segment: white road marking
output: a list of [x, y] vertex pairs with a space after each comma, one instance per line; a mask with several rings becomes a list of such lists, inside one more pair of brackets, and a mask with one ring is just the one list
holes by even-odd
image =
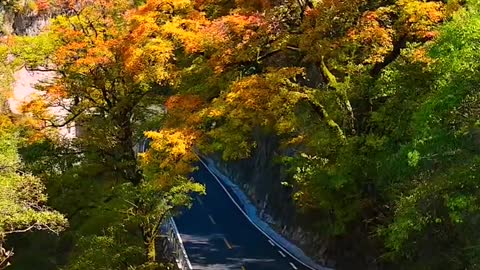
[[215, 226], [216, 223], [212, 216], [210, 215], [208, 215], [209, 218], [213, 225], [214, 224]]
[[297, 270], [298, 268], [291, 262], [289, 263], [293, 269]]
[[223, 237], [223, 239], [228, 249], [232, 249], [233, 248], [230, 243], [229, 243], [225, 237]]
[[275, 246], [275, 245], [269, 238], [268, 242], [273, 246]]
[[[263, 234], [269, 239], [269, 242], [273, 239], [255, 223], [235, 200], [230, 193], [226, 188], [222, 182], [214, 172], [210, 169], [202, 158], [196, 153], [197, 156], [199, 160], [207, 170], [214, 178], [237, 208], [246, 218], [247, 220]], [[309, 269], [314, 270], [316, 269], [302, 261], [286, 249], [280, 245], [277, 246], [298, 262], [308, 268]], [[293, 269], [297, 269], [296, 266], [291, 263], [295, 268]]]
[[278, 251], [282, 257], [286, 257], [286, 256], [282, 251], [278, 250]]

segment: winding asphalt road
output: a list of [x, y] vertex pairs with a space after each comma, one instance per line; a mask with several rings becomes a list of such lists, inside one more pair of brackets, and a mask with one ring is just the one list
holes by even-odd
[[255, 227], [249, 221], [235, 205], [212, 175], [203, 165], [199, 165], [199, 170], [192, 175], [196, 181], [206, 185], [207, 195], [196, 197], [192, 208], [187, 210], [175, 220], [186, 250], [194, 269], [225, 270], [233, 269], [240, 270], [283, 270], [308, 269], [283, 252]]

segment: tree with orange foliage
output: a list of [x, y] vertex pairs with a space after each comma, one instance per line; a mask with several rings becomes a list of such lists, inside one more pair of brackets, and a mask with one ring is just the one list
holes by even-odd
[[50, 9], [51, 5], [50, 4], [50, 0], [36, 0], [36, 6], [37, 12], [41, 13], [46, 12]]
[[[185, 151], [190, 151], [194, 137], [172, 137], [164, 138], [173, 140], [172, 150], [176, 161], [182, 160], [187, 166], [165, 168], [159, 164], [159, 170], [148, 170], [156, 164], [145, 156], [145, 174], [140, 167], [140, 161], [135, 152], [135, 147], [140, 135], [137, 129], [140, 120], [145, 119], [153, 102], [163, 100], [177, 80], [177, 71], [175, 65], [175, 51], [181, 47], [173, 37], [183, 40], [190, 37], [182, 35], [181, 28], [176, 22], [188, 15], [192, 8], [190, 1], [150, 0], [138, 7], [129, 1], [117, 0], [88, 1], [84, 0], [68, 6], [69, 14], [56, 17], [46, 33], [27, 42], [23, 39], [18, 40], [23, 49], [17, 49], [18, 55], [27, 61], [29, 69], [54, 71], [57, 76], [37, 87], [44, 94], [26, 106], [45, 118], [37, 105], [41, 103], [46, 107], [63, 107], [68, 113], [62, 120], [56, 116], [46, 119], [49, 127], [62, 127], [73, 123], [82, 130], [82, 135], [74, 142], [84, 155], [83, 167], [89, 164], [101, 164], [104, 175], [110, 175], [105, 181], [113, 185], [111, 196], [98, 204], [108, 204], [112, 197], [122, 201], [126, 220], [135, 225], [130, 225], [140, 230], [145, 252], [145, 259], [152, 264], [157, 260], [156, 243], [162, 221], [174, 214], [177, 208], [190, 204], [190, 193], [203, 193], [203, 186], [192, 183], [185, 176], [193, 169], [189, 162], [191, 155], [185, 155]], [[37, 62], [27, 56], [36, 42], [47, 35], [52, 49], [41, 61]], [[183, 139], [191, 142], [180, 147], [175, 142]]]
[[[447, 133], [443, 131], [462, 123], [460, 111], [474, 115], [475, 107], [457, 107], [458, 97], [453, 86], [438, 94], [451, 81], [442, 74], [448, 64], [438, 67], [428, 51], [439, 35], [437, 29], [460, 5], [460, 0], [451, 2], [410, 0], [380, 1], [352, 0], [257, 0], [253, 1], [199, 0], [139, 0], [137, 6], [127, 1], [61, 1], [69, 13], [56, 19], [50, 29], [54, 51], [44, 58], [32, 57], [28, 61], [57, 71], [58, 78], [40, 87], [48, 103], [63, 106], [70, 111], [64, 122], [50, 121], [53, 127], [75, 122], [84, 129], [84, 136], [77, 141], [95, 165], [100, 164], [111, 179], [120, 179], [122, 198], [127, 200], [129, 217], [141, 226], [146, 256], [152, 262], [155, 256], [154, 243], [159, 224], [155, 218], [189, 202], [187, 192], [201, 192], [201, 188], [188, 182], [185, 177], [192, 170], [193, 148], [197, 147], [206, 153], [218, 152], [226, 159], [247, 159], [262, 147], [253, 134], [263, 133], [281, 143], [271, 159], [281, 159], [289, 173], [272, 184], [287, 187], [284, 195], [292, 197], [300, 220], [308, 220], [304, 227], [330, 244], [324, 257], [335, 256], [341, 268], [351, 260], [341, 257], [356, 253], [355, 267], [368, 268], [391, 249], [398, 255], [416, 259], [410, 247], [429, 253], [408, 237], [428, 243], [429, 237], [423, 238], [416, 234], [428, 222], [432, 222], [430, 233], [435, 236], [435, 225], [442, 223], [421, 212], [425, 207], [433, 209], [445, 201], [450, 209], [466, 207], [473, 199], [427, 198], [422, 194], [432, 194], [443, 187], [430, 188], [428, 176], [439, 171], [438, 158], [465, 152], [454, 147], [468, 143], [455, 141], [473, 125]], [[475, 50], [458, 41], [452, 27], [449, 34], [452, 38], [442, 50], [442, 54], [453, 53], [447, 48], [455, 48], [469, 55]], [[140, 156], [140, 164], [132, 150], [137, 138], [143, 135], [151, 139], [151, 149]], [[442, 120], [432, 111], [444, 103], [443, 114], [458, 117], [439, 129]], [[453, 138], [450, 152], [443, 153], [443, 142], [425, 149], [433, 139]], [[152, 115], [149, 110], [161, 115], [153, 128], [139, 129]], [[172, 194], [177, 194], [158, 213], [157, 202]], [[460, 32], [476, 42], [473, 27]], [[29, 107], [41, 115], [44, 104], [38, 103]], [[96, 268], [81, 263], [88, 260], [78, 259], [77, 269]], [[418, 216], [424, 218], [420, 227], [412, 222]], [[467, 65], [456, 64], [454, 68], [467, 71]], [[34, 49], [40, 53], [45, 46], [38, 46]], [[443, 243], [443, 234], [434, 239]], [[452, 76], [462, 76], [450, 70]], [[422, 156], [422, 150], [432, 154]], [[432, 204], [424, 207], [423, 200]]]

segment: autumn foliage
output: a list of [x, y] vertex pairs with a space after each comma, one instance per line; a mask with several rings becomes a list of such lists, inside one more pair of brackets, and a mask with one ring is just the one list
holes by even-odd
[[[285, 228], [299, 226], [308, 236], [304, 246], [310, 253], [327, 261], [337, 260], [339, 269], [401, 268], [418, 269], [468, 268], [475, 260], [463, 257], [456, 250], [474, 250], [476, 242], [469, 242], [462, 230], [472, 230], [477, 224], [464, 213], [477, 211], [474, 197], [465, 196], [452, 177], [459, 174], [473, 195], [477, 192], [466, 171], [470, 163], [475, 164], [477, 122], [477, 96], [472, 90], [477, 83], [475, 65], [478, 28], [474, 1], [431, 1], [409, 0], [381, 1], [351, 0], [298, 1], [254, 0], [162, 0], [130, 1], [114, 0], [50, 1], [36, 0], [39, 13], [53, 8], [65, 11], [53, 20], [45, 36], [49, 43], [11, 42], [29, 52], [49, 47], [41, 59], [15, 51], [16, 57], [24, 59], [27, 67], [38, 66], [55, 71], [58, 77], [37, 87], [45, 94], [23, 108], [54, 127], [78, 121], [85, 128], [83, 136], [74, 142], [91, 167], [101, 166], [100, 174], [116, 192], [118, 182], [129, 197], [147, 203], [130, 208], [131, 217], [144, 231], [148, 260], [154, 261], [155, 228], [147, 219], [156, 215], [157, 197], [185, 187], [182, 203], [188, 204], [187, 192], [202, 192], [201, 187], [191, 185], [188, 175], [195, 170], [196, 151], [222, 158], [227, 164], [263, 159], [261, 163], [275, 179], [252, 188], [264, 197], [276, 191], [269, 204], [290, 210], [274, 211], [274, 218], [285, 222]], [[63, 106], [69, 114], [61, 121], [45, 113], [48, 106]], [[149, 140], [149, 150], [138, 156], [133, 150], [138, 141]], [[430, 252], [440, 259], [434, 262], [426, 258]], [[149, 195], [139, 199], [136, 193]]]

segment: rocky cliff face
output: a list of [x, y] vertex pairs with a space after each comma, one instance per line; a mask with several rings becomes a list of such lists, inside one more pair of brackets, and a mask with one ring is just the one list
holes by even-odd
[[308, 218], [297, 211], [291, 196], [292, 190], [281, 184], [287, 178], [286, 173], [282, 171], [281, 165], [277, 162], [279, 155], [277, 151], [278, 141], [274, 136], [258, 133], [255, 135], [258, 147], [255, 150], [250, 158], [245, 160], [225, 162], [218, 157], [214, 157], [219, 168], [234, 181], [239, 185], [256, 205], [262, 218], [280, 233], [304, 250], [307, 254], [324, 265], [331, 266], [335, 264], [326, 257], [327, 241], [323, 239], [316, 233], [308, 228], [309, 223]]
[[12, 29], [16, 35], [25, 35], [30, 36], [37, 35], [46, 25], [47, 27], [50, 17], [47, 15], [33, 15], [15, 14], [13, 21]]
[[38, 34], [48, 23], [51, 16], [48, 14], [38, 14], [31, 12], [25, 12], [14, 11], [6, 8], [0, 5], [0, 35], [7, 35], [11, 34], [32, 36]]

